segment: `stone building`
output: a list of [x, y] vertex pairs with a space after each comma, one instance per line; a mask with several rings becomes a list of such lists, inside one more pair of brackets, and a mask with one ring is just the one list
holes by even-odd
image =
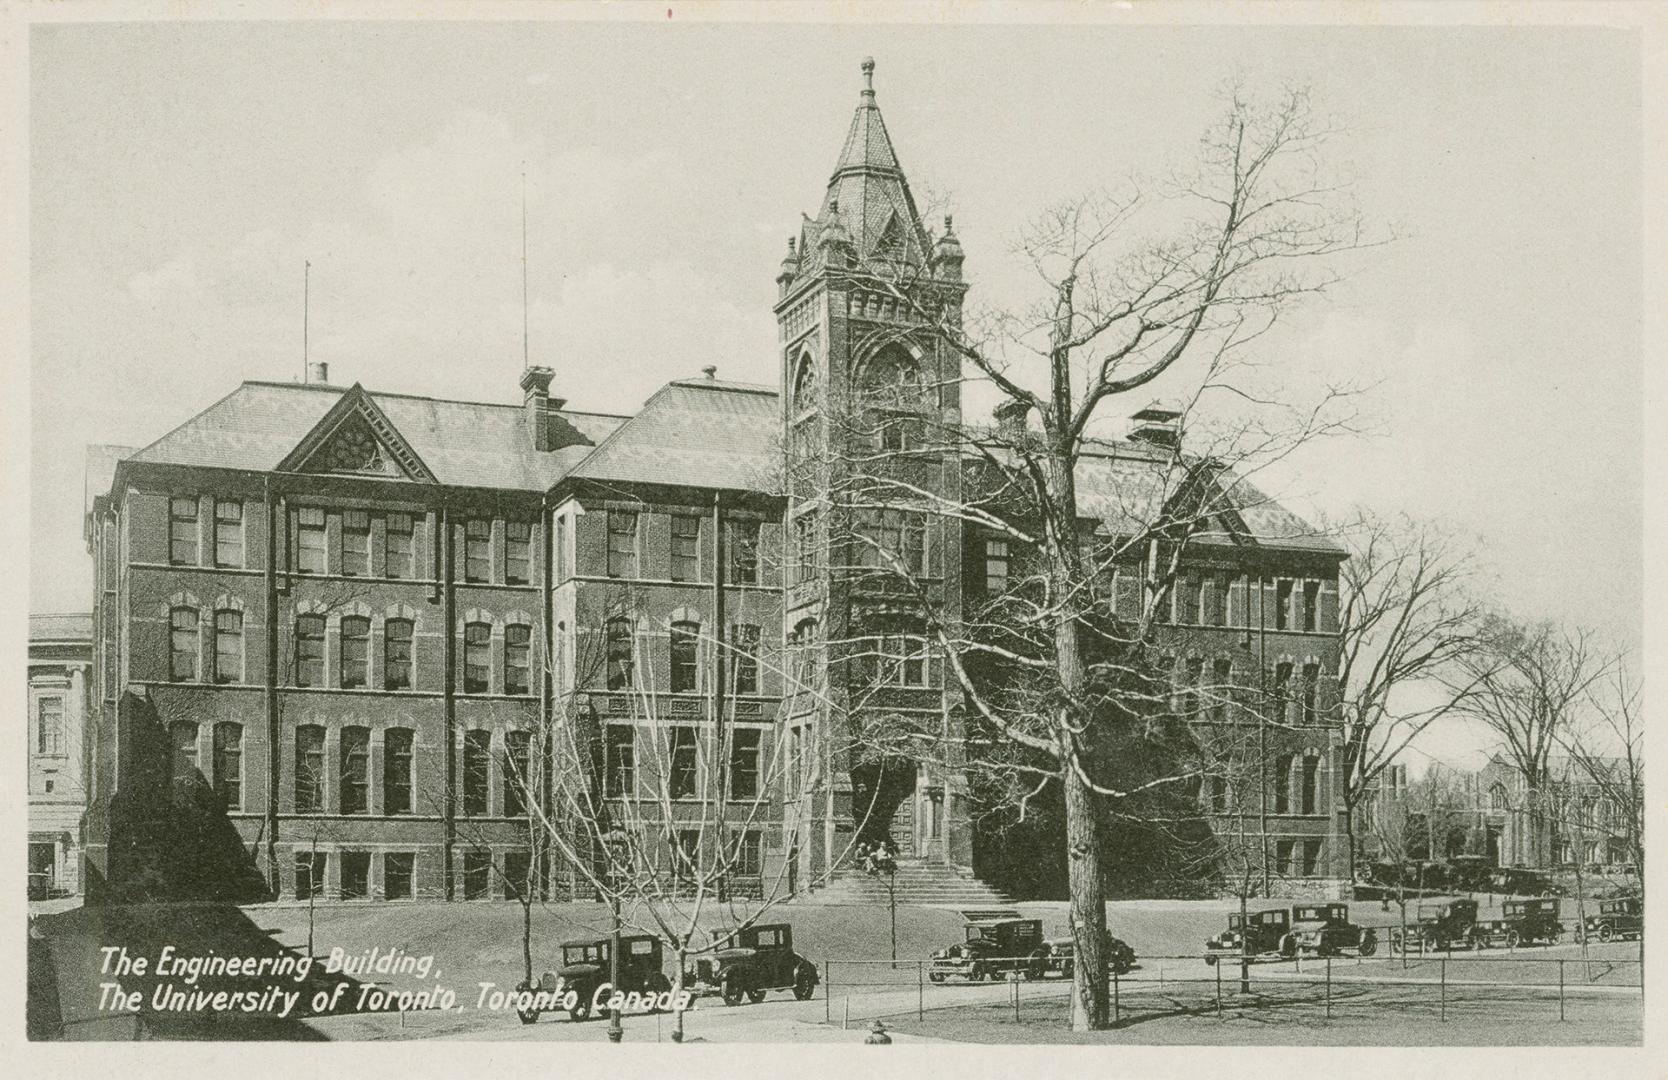
[[[948, 221], [936, 238], [921, 219], [869, 84], [865, 86], [817, 216], [805, 218], [777, 277], [780, 388], [698, 377], [666, 384], [632, 417], [583, 412], [558, 396], [568, 367], [526, 369], [519, 405], [442, 400], [333, 384], [248, 382], [146, 447], [121, 455], [89, 506], [87, 534], [96, 565], [96, 790], [87, 846], [91, 875], [109, 895], [325, 895], [336, 899], [499, 896], [529, 859], [516, 773], [532, 732], [547, 724], [581, 723], [600, 746], [599, 797], [623, 804], [662, 801], [677, 820], [686, 783], [645, 798], [647, 764], [663, 758], [676, 776], [720, 776], [727, 798], [746, 797], [770, 809], [737, 821], [744, 892], [784, 879], [794, 893], [829, 882], [860, 833], [895, 841], [907, 871], [973, 881], [980, 868], [965, 779], [940, 756], [861, 755], [867, 713], [906, 714], [933, 741], [957, 743], [962, 703], [906, 608], [832, 571], [838, 523], [828, 504], [829, 473], [806, 485], [792, 467], [805, 457], [838, 463], [850, 449], [833, 418], [908, 379], [927, 390], [884, 422], [899, 432], [917, 417], [960, 422], [958, 365], [949, 351], [896, 331], [904, 316], [882, 286], [887, 268], [914, 266], [916, 286], [955, 306], [967, 288], [963, 253]], [[1242, 726], [1261, 716], [1254, 785], [1201, 791], [1209, 815], [1250, 819], [1270, 873], [1317, 888], [1342, 877], [1334, 690], [1339, 549], [1247, 487], [1232, 521], [1197, 541], [1175, 592], [1169, 630], [1178, 695], [1210, 679], [1243, 687], [1245, 700], [1197, 712], [1200, 725]], [[999, 588], [1013, 551], [957, 519], [903, 506], [850, 526], [917, 570], [930, 603], [953, 619], [968, 599]], [[1143, 463], [1167, 454], [1174, 413], [1143, 413], [1132, 441], [1093, 447], [1082, 464], [1084, 503], [1111, 527]], [[958, 500], [979, 471], [946, 450], [915, 463], [934, 499]], [[861, 676], [826, 644], [862, 638], [883, 662]], [[718, 728], [728, 761], [714, 764], [702, 748]], [[672, 828], [676, 844], [699, 843], [695, 822]]]
[[88, 714], [92, 650], [91, 616], [83, 613], [31, 615], [29, 621], [27, 739], [28, 747], [28, 895], [32, 900], [79, 894], [81, 890], [80, 860], [82, 819], [89, 795], [84, 779], [86, 745], [83, 736]]

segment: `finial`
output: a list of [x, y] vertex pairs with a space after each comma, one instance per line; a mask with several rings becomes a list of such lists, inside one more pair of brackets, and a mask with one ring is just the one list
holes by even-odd
[[839, 213], [839, 201], [837, 197], [830, 200], [830, 214], [837, 217]]
[[873, 80], [873, 74], [875, 66], [875, 62], [872, 56], [864, 58], [861, 67], [865, 83], [863, 94], [867, 97], [872, 97], [874, 93]]
[[946, 236], [953, 233], [953, 215], [946, 213], [944, 220]]
[[788, 239], [788, 250], [790, 255], [794, 254], [796, 245], [796, 238], [791, 236]]
[[702, 367], [702, 372], [708, 380], [716, 380], [717, 369], [717, 365], [710, 365]]

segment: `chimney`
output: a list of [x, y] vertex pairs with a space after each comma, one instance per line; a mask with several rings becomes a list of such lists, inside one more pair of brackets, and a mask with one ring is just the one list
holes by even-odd
[[328, 384], [328, 363], [324, 361], [308, 362], [308, 382], [316, 384]]
[[1029, 403], [1008, 399], [997, 405], [993, 410], [993, 415], [996, 419], [998, 435], [1003, 441], [1016, 446], [1023, 442], [1027, 433], [1027, 416], [1030, 410]]
[[[543, 366], [530, 366], [525, 369], [520, 381], [524, 394], [524, 412], [530, 443], [536, 451], [548, 451], [554, 449], [554, 427], [550, 415], [552, 403], [548, 393], [554, 374], [553, 369]], [[559, 408], [563, 402], [556, 400], [554, 407]]]
[[1131, 416], [1132, 425], [1129, 432], [1129, 439], [1171, 449], [1179, 447], [1181, 439], [1181, 411], [1154, 403]]
[[702, 368], [703, 375], [709, 380], [716, 380], [717, 370], [717, 365], [709, 365]]

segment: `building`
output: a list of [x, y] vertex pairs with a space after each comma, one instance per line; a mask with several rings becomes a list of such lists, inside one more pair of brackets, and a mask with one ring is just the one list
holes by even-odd
[[89, 793], [84, 782], [84, 730], [88, 715], [92, 658], [92, 617], [86, 613], [30, 615], [28, 657], [28, 893], [30, 900], [80, 894], [81, 829]]
[[1492, 865], [1544, 870], [1572, 869], [1577, 865], [1595, 871], [1622, 872], [1632, 860], [1628, 838], [1629, 808], [1618, 803], [1614, 796], [1626, 788], [1624, 762], [1598, 759], [1590, 763], [1594, 769], [1612, 768], [1616, 780], [1606, 784], [1596, 783], [1586, 765], [1566, 755], [1549, 754], [1546, 765], [1547, 783], [1538, 789], [1528, 784], [1521, 770], [1499, 753], [1473, 775], [1468, 786], [1469, 800], [1483, 839], [1483, 850]]
[[[620, 815], [665, 804], [673, 846], [702, 842], [680, 803], [702, 777], [716, 777], [736, 824], [743, 892], [780, 880], [797, 893], [836, 874], [859, 833], [892, 838], [911, 865], [980, 870], [968, 790], [949, 756], [864, 752], [867, 724], [902, 715], [932, 744], [958, 744], [964, 710], [909, 605], [871, 591], [831, 555], [856, 534], [907, 562], [944, 613], [999, 587], [1012, 553], [997, 538], [916, 505], [882, 509], [872, 520], [842, 521], [829, 504], [837, 469], [805, 481], [799, 463], [846, 461], [850, 435], [834, 419], [909, 382], [931, 390], [883, 413], [893, 434], [917, 420], [960, 421], [956, 359], [909, 329], [906, 311], [881, 286], [881, 270], [905, 264], [936, 303], [961, 304], [964, 256], [948, 220], [936, 238], [920, 218], [864, 66], [866, 83], [818, 215], [805, 219], [777, 275], [780, 388], [721, 381], [714, 370], [661, 387], [633, 417], [569, 409], [552, 368], [527, 368], [519, 405], [448, 401], [330, 384], [321, 368], [308, 384], [248, 382], [146, 447], [123, 455], [90, 504], [87, 537], [97, 565], [98, 745], [89, 862], [111, 896], [494, 897], [528, 862], [516, 764], [534, 732], [569, 723], [597, 746], [599, 804]], [[1195, 544], [1175, 595], [1169, 626], [1178, 696], [1211, 680], [1242, 687], [1231, 704], [1197, 712], [1200, 725], [1240, 729], [1264, 698], [1255, 782], [1203, 791], [1210, 815], [1252, 821], [1264, 874], [1316, 886], [1343, 878], [1335, 695], [1338, 548], [1245, 485], [1234, 520]], [[1169, 458], [1175, 413], [1146, 412], [1131, 442], [1097, 445], [1083, 459], [1083, 500], [1111, 527], [1145, 469]], [[959, 500], [980, 471], [956, 452], [922, 452], [916, 467], [933, 499]], [[853, 663], [852, 640], [866, 641], [874, 664]], [[555, 866], [556, 889], [580, 887]]]

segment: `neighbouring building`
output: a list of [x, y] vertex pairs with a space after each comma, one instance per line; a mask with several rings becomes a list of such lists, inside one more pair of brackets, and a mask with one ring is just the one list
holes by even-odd
[[[981, 869], [981, 846], [965, 778], [941, 756], [864, 747], [864, 725], [879, 713], [907, 715], [930, 742], [959, 741], [964, 707], [908, 604], [867, 592], [843, 568], [867, 558], [839, 548], [825, 480], [801, 484], [795, 461], [848, 459], [851, 446], [832, 419], [866, 396], [914, 386], [883, 426], [897, 434], [913, 419], [960, 421], [959, 371], [951, 353], [911, 334], [905, 310], [882, 287], [882, 267], [917, 266], [919, 287], [956, 306], [965, 292], [964, 255], [948, 220], [936, 237], [920, 217], [869, 84], [865, 88], [817, 216], [805, 218], [777, 277], [779, 387], [695, 377], [667, 383], [632, 417], [585, 412], [557, 396], [582, 361], [526, 369], [518, 405], [445, 400], [331, 384], [321, 364], [308, 383], [246, 382], [142, 449], [99, 457], [86, 523], [96, 578], [94, 809], [89, 817], [89, 875], [106, 896], [492, 897], [527, 863], [523, 795], [508, 781], [543, 723], [583, 724], [598, 753], [598, 798], [645, 806], [644, 777], [656, 761], [671, 769], [663, 807], [676, 821], [699, 776], [721, 775], [728, 797], [762, 800], [770, 812], [740, 819], [742, 893], [784, 876], [795, 893], [827, 883], [861, 829], [894, 840], [910, 867], [938, 866], [970, 881]], [[1290, 888], [1320, 889], [1345, 877], [1335, 706], [1338, 547], [1243, 484], [1238, 509], [1194, 545], [1170, 603], [1168, 660], [1180, 699], [1207, 683], [1241, 688], [1191, 712], [1202, 727], [1257, 731], [1255, 780], [1200, 790], [1209, 817], [1253, 830], [1264, 871]], [[863, 538], [916, 570], [932, 604], [951, 615], [1002, 588], [1015, 553], [996, 536], [918, 505], [897, 505], [855, 524]], [[1176, 414], [1148, 409], [1129, 441], [1091, 446], [1082, 466], [1083, 503], [1113, 532], [1144, 472], [1172, 450]], [[956, 500], [981, 476], [974, 463], [944, 451], [920, 467], [931, 499]], [[861, 638], [881, 665], [833, 664], [830, 644]], [[702, 749], [720, 724], [731, 760], [713, 764]], [[668, 829], [672, 845], [698, 842], [693, 822]], [[553, 889], [580, 890], [578, 879], [552, 865]]]
[[28, 897], [39, 900], [81, 893], [81, 832], [89, 791], [84, 781], [86, 764], [84, 734], [89, 712], [92, 653], [92, 617], [84, 613], [31, 615], [29, 620], [27, 741], [28, 745]]
[[1547, 783], [1536, 787], [1527, 783], [1522, 771], [1498, 753], [1469, 779], [1468, 790], [1471, 813], [1475, 815], [1484, 853], [1493, 865], [1543, 870], [1569, 869], [1577, 864], [1595, 871], [1620, 872], [1632, 861], [1628, 840], [1629, 810], [1612, 796], [1626, 787], [1623, 761], [1594, 760], [1592, 767], [1613, 769], [1616, 779], [1608, 784], [1596, 783], [1586, 765], [1564, 755], [1549, 755], [1546, 766]]

